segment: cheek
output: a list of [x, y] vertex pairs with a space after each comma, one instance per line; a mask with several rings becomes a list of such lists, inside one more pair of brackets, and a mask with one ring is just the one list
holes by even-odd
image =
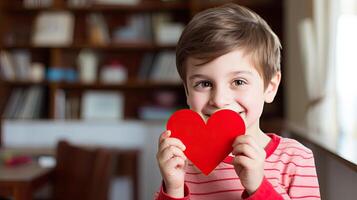
[[190, 108], [195, 111], [199, 111], [205, 106], [207, 102], [207, 98], [203, 94], [199, 94], [193, 93], [191, 92], [187, 97], [187, 103], [188, 103]]
[[252, 123], [252, 122], [257, 120], [261, 115], [263, 110], [264, 104], [264, 99], [261, 94], [253, 94], [249, 95], [244, 95], [239, 98], [237, 98], [237, 103], [241, 105], [246, 111], [248, 123]]

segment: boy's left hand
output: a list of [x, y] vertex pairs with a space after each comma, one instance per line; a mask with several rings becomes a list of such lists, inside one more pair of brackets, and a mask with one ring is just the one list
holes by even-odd
[[233, 144], [233, 149], [232, 154], [235, 156], [233, 162], [234, 167], [237, 174], [238, 175], [243, 186], [250, 195], [254, 193], [258, 189], [262, 182], [264, 175], [264, 162], [266, 157], [266, 153], [264, 149], [257, 144], [251, 136], [247, 135], [241, 135], [243, 136], [238, 136], [235, 140]]

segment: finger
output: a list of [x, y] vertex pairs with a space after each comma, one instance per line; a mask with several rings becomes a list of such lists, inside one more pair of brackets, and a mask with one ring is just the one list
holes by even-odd
[[171, 158], [176, 157], [180, 157], [186, 160], [186, 157], [182, 151], [178, 148], [174, 146], [170, 146], [166, 148], [165, 148], [159, 156], [158, 158], [159, 162], [163, 163], [164, 162], [165, 162]]
[[254, 162], [253, 160], [246, 156], [236, 156], [235, 158], [234, 156], [233, 163], [235, 166], [239, 166], [243, 168], [250, 168], [248, 167], [253, 166]]
[[182, 150], [178, 148], [175, 146], [170, 146], [166, 148], [162, 151], [162, 157], [168, 159], [171, 157], [181, 157], [185, 159], [186, 159], [186, 157]]
[[244, 168], [240, 165], [233, 161], [233, 165], [236, 167], [234, 167], [237, 174], [239, 176], [241, 172]]
[[182, 141], [176, 138], [166, 138], [160, 143], [159, 147], [159, 151], [161, 151], [166, 148], [170, 146], [175, 146], [183, 151], [187, 148], [185, 146], [182, 142]]
[[247, 144], [239, 144], [235, 146], [232, 152], [232, 154], [236, 156], [239, 155], [243, 155], [248, 157], [252, 159], [258, 159], [256, 158], [260, 157], [259, 153], [251, 146]]
[[237, 137], [236, 137], [232, 145], [233, 146], [240, 144], [249, 143], [250, 143], [250, 140], [253, 140], [252, 136], [248, 135], [242, 135]]
[[248, 135], [245, 135], [237, 137], [233, 143], [233, 147], [239, 144], [247, 144], [254, 148], [259, 154], [265, 154], [265, 152], [264, 147], [262, 147], [256, 142], [252, 136]]
[[171, 134], [171, 131], [169, 130], [164, 131], [162, 134], [161, 134], [159, 138], [159, 142], [158, 144], [160, 147], [160, 145], [164, 140], [164, 139], [168, 138]]
[[184, 168], [185, 164], [185, 160], [183, 158], [179, 157], [175, 157], [173, 158], [172, 158], [165, 162], [165, 166], [169, 169], [178, 168]]

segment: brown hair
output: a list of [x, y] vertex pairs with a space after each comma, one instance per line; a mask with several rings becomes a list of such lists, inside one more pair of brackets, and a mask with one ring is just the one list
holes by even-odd
[[280, 53], [281, 45], [279, 39], [266, 22], [256, 13], [246, 8], [233, 3], [229, 3], [222, 6], [205, 10], [197, 14], [193, 18], [185, 28], [177, 45], [176, 52], [176, 61], [177, 69], [182, 80], [186, 83], [186, 62], [189, 57], [199, 59], [204, 61], [200, 65], [205, 64], [235, 49], [244, 49], [245, 53], [251, 56], [254, 65], [264, 81], [265, 87], [273, 76], [280, 71]]

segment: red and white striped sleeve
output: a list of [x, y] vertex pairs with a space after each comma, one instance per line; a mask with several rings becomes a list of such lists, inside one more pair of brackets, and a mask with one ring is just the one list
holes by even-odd
[[288, 141], [282, 142], [279, 148], [282, 152], [280, 154], [284, 156], [284, 159], [281, 159], [286, 166], [285, 173], [282, 174], [283, 178], [284, 185], [287, 186], [285, 189], [290, 199], [307, 200], [312, 200], [321, 199], [318, 180], [313, 153], [312, 151], [301, 144], [293, 140], [288, 139]]

